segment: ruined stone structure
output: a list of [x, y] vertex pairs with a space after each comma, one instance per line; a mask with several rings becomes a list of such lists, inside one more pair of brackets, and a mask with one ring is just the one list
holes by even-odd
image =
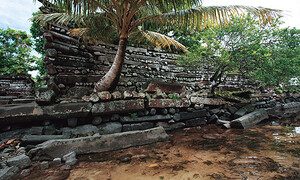
[[[55, 25], [51, 25], [51, 31], [45, 31], [44, 35], [48, 42], [45, 44], [46, 52], [45, 62], [51, 79], [50, 84], [54, 82], [58, 87], [62, 94], [70, 96], [74, 95], [81, 96], [90, 94], [95, 83], [108, 71], [116, 53], [117, 46], [107, 46], [103, 45], [93, 46], [87, 46], [79, 42], [79, 40], [69, 36], [68, 28]], [[164, 52], [159, 52], [142, 48], [127, 47], [126, 58], [122, 73], [117, 89], [122, 92], [125, 90], [141, 92], [148, 86], [149, 82], [155, 81], [166, 82], [170, 84], [176, 84], [186, 85], [186, 90], [196, 91], [209, 88], [210, 84], [209, 80], [212, 75], [209, 70], [201, 72], [187, 72], [176, 66], [175, 61], [178, 55]], [[247, 88], [250, 84], [243, 78], [234, 75], [226, 79], [226, 84], [219, 85], [222, 87], [233, 88]], [[84, 92], [78, 95], [77, 91]]]
[[12, 76], [8, 76], [2, 75], [4, 76], [0, 76], [0, 95], [3, 96], [17, 96], [21, 97], [32, 96], [34, 93], [34, 82], [31, 80], [30, 75], [17, 76], [13, 77]]

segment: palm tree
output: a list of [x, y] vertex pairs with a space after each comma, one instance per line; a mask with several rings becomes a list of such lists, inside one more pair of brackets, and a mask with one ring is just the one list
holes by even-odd
[[84, 36], [89, 35], [94, 35], [98, 41], [104, 37], [95, 32], [103, 32], [100, 28], [114, 28], [119, 38], [118, 49], [113, 64], [109, 70], [96, 84], [94, 88], [94, 92], [98, 92], [108, 90], [113, 90], [117, 85], [121, 72], [125, 57], [125, 53], [129, 37], [137, 34], [142, 35], [148, 40], [157, 46], [164, 47], [173, 47], [185, 50], [185, 47], [181, 44], [165, 35], [155, 32], [147, 30], [146, 28], [156, 29], [160, 28], [166, 30], [179, 29], [188, 30], [199, 30], [213, 26], [220, 26], [228, 24], [231, 16], [237, 16], [246, 12], [256, 15], [264, 22], [270, 22], [279, 15], [279, 11], [266, 8], [259, 8], [244, 6], [219, 6], [205, 7], [201, 6], [203, 0], [47, 0], [38, 0], [43, 1], [45, 6], [55, 6], [59, 11], [55, 13], [36, 15], [34, 18], [44, 23], [51, 21], [61, 24], [70, 25], [76, 24], [76, 28], [72, 30], [72, 34]]

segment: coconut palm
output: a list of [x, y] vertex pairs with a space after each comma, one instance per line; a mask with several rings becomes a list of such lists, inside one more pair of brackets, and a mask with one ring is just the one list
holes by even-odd
[[47, 6], [55, 6], [58, 12], [47, 14], [38, 15], [33, 17], [42, 22], [54, 21], [55, 23], [76, 26], [72, 31], [72, 35], [78, 35], [84, 37], [93, 36], [97, 40], [104, 40], [106, 36], [104, 32], [115, 32], [110, 30], [114, 28], [119, 38], [118, 49], [113, 64], [109, 70], [96, 84], [94, 88], [94, 92], [109, 90], [113, 90], [117, 85], [121, 72], [125, 56], [126, 47], [130, 36], [141, 35], [157, 46], [162, 47], [177, 48], [185, 50], [184, 46], [178, 42], [167, 36], [157, 32], [149, 31], [149, 29], [159, 29], [169, 30], [178, 29], [187, 31], [192, 30], [199, 30], [213, 26], [221, 26], [230, 23], [230, 17], [239, 15], [246, 12], [256, 15], [264, 22], [270, 22], [279, 15], [279, 11], [266, 8], [259, 8], [244, 6], [219, 6], [205, 7], [201, 6], [202, 0], [47, 0], [38, 0], [43, 2]]

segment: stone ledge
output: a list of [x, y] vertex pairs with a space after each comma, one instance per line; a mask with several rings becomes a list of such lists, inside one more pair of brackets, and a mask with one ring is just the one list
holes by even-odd
[[35, 160], [53, 160], [54, 158], [61, 157], [66, 154], [70, 152], [74, 151], [79, 154], [84, 154], [102, 152], [112, 151], [129, 147], [149, 144], [160, 141], [165, 141], [169, 139], [169, 137], [161, 126], [156, 128], [154, 128], [142, 131], [133, 131], [99, 136], [87, 137], [71, 139], [61, 140], [51, 140], [43, 143], [39, 145], [35, 148], [29, 151], [29, 155]]
[[173, 107], [174, 108], [179, 108], [188, 107], [192, 104], [191, 103], [188, 99], [151, 99], [150, 101], [149, 99], [148, 106], [151, 108], [169, 108]]
[[145, 103], [143, 99], [139, 99], [135, 100], [125, 100], [113, 101], [101, 103], [94, 104], [92, 108], [92, 114], [95, 115], [114, 113], [122, 113], [135, 112], [141, 110], [143, 110], [145, 107]]

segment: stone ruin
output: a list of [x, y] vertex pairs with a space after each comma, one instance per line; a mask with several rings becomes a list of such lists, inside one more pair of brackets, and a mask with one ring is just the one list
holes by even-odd
[[[68, 28], [56, 25], [50, 24], [50, 30], [45, 30], [44, 35], [47, 40], [45, 45], [46, 55], [44, 61], [48, 71], [47, 82], [48, 88], [37, 91], [35, 101], [32, 101], [33, 89], [32, 81], [27, 77], [9, 78], [1, 76], [0, 85], [0, 90], [2, 97], [2, 106], [0, 106], [0, 137], [1, 143], [0, 150], [3, 157], [1, 161], [0, 179], [10, 177], [17, 174], [20, 169], [27, 168], [31, 165], [31, 160], [41, 161], [41, 168], [49, 168], [49, 163], [43, 160], [50, 161], [54, 164], [63, 161], [68, 165], [73, 165], [77, 162], [76, 154], [108, 151], [165, 140], [169, 138], [165, 131], [209, 124], [221, 125], [225, 128], [235, 127], [240, 128], [249, 128], [265, 119], [295, 116], [299, 119], [300, 105], [300, 94], [289, 94], [283, 98], [272, 91], [265, 93], [255, 91], [256, 87], [246, 79], [237, 75], [230, 76], [225, 83], [220, 85], [220, 89], [251, 90], [240, 94], [218, 98], [210, 98], [206, 92], [211, 86], [209, 79], [211, 75], [209, 68], [201, 72], [188, 72], [176, 66], [176, 59], [178, 55], [135, 47], [127, 47], [126, 58], [119, 83], [115, 91], [111, 92], [106, 91], [91, 95], [94, 85], [108, 70], [116, 53], [117, 46], [109, 45], [87, 46], [75, 38], [69, 36]], [[6, 153], [11, 149], [11, 153]], [[25, 151], [28, 156], [24, 155]]]

